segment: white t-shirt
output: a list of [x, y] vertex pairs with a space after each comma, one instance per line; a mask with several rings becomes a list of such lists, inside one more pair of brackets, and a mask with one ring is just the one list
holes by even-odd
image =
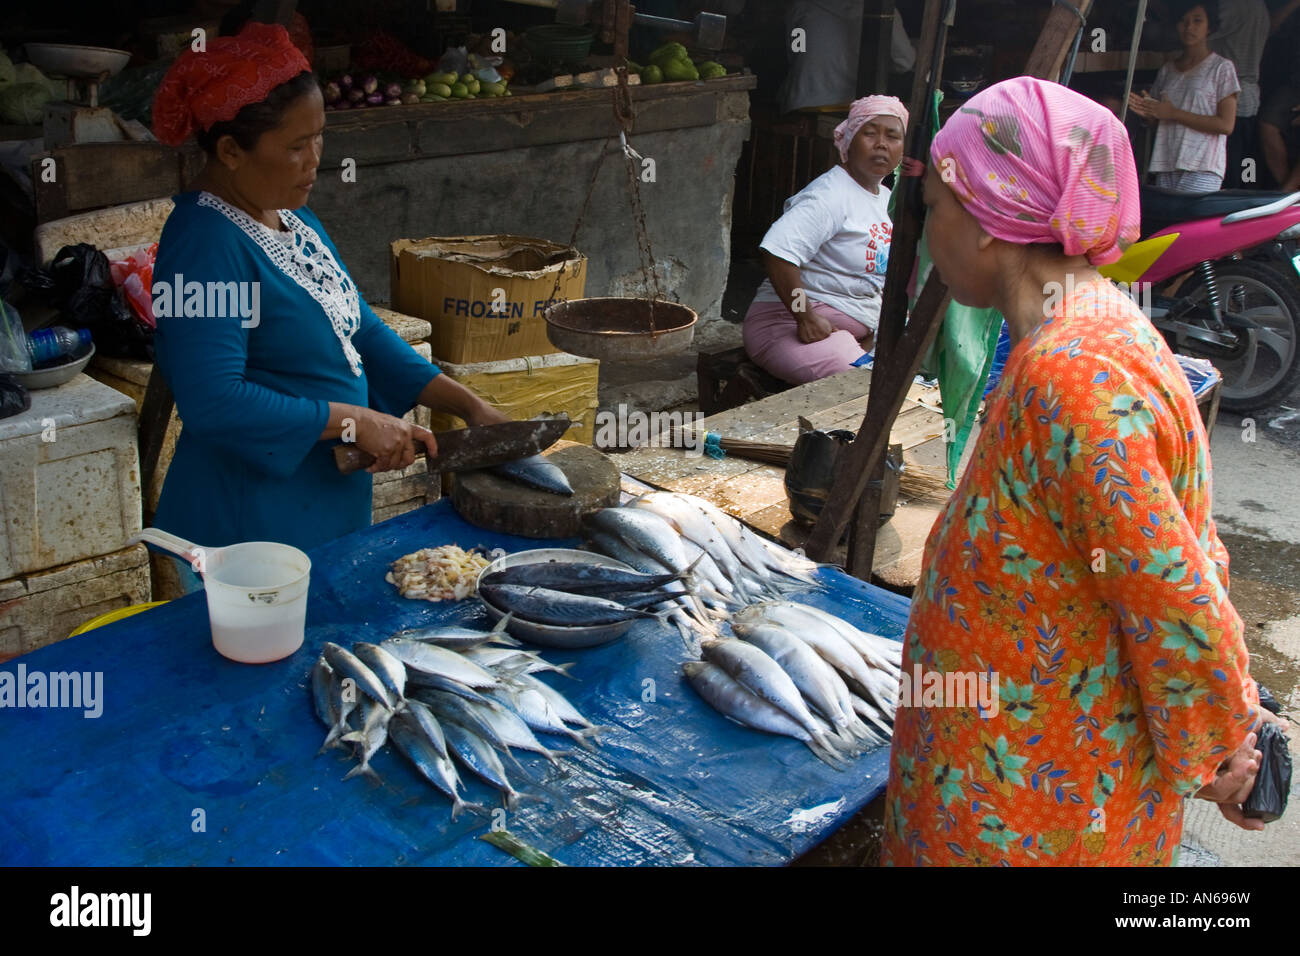
[[[804, 108], [845, 104], [866, 93], [857, 92], [859, 53], [862, 40], [863, 0], [790, 0], [786, 16], [786, 38], [795, 27], [804, 30], [806, 50], [802, 52], [789, 51], [789, 71], [779, 93], [781, 111], [788, 112]], [[891, 32], [891, 71], [897, 73], [911, 71], [915, 61], [915, 51], [907, 35], [901, 16], [895, 10]]]
[[[1220, 100], [1241, 91], [1232, 61], [1212, 52], [1197, 66], [1186, 72], [1177, 71], [1171, 60], [1162, 66], [1150, 91], [1152, 98], [1167, 97], [1176, 108], [1189, 112], [1206, 115], [1216, 114]], [[1177, 122], [1161, 120], [1157, 128], [1149, 170], [1153, 172], [1170, 172], [1178, 170], [1212, 172], [1222, 177], [1226, 172], [1226, 135], [1199, 132]]]
[[[888, 214], [889, 189], [882, 185], [876, 195], [861, 187], [842, 166], [834, 166], [785, 203], [783, 215], [770, 227], [759, 247], [800, 267], [803, 286], [808, 297], [838, 309], [874, 331], [878, 323], [881, 295], [886, 277], [893, 226]], [[754, 301], [780, 301], [769, 280], [763, 281]]]

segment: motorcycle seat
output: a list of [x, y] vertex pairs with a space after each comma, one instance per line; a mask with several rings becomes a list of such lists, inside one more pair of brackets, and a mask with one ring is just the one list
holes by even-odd
[[1182, 193], [1143, 185], [1140, 191], [1140, 200], [1142, 224], [1141, 233], [1144, 238], [1178, 223], [1207, 218], [1221, 218], [1235, 212], [1260, 207], [1284, 198], [1290, 194], [1283, 192], [1236, 189], [1222, 190], [1201, 194]]

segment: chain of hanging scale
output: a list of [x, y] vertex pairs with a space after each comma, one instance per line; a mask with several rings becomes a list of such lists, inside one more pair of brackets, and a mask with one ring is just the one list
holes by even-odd
[[[614, 95], [613, 110], [620, 127], [618, 138], [626, 161], [629, 195], [636, 232], [638, 253], [644, 286], [653, 293], [650, 311], [650, 332], [655, 332], [655, 304], [663, 299], [656, 270], [640, 193], [636, 163], [644, 158], [628, 144], [627, 137], [635, 118], [625, 68], [618, 68], [619, 83], [613, 89]], [[576, 241], [613, 136], [603, 143], [568, 245], [576, 250]], [[550, 298], [554, 302], [558, 294], [567, 263], [561, 263]]]

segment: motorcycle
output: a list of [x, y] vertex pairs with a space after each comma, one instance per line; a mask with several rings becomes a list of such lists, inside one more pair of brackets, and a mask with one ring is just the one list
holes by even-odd
[[1144, 186], [1141, 196], [1142, 240], [1131, 246], [1118, 261], [1099, 269], [1103, 275], [1141, 293], [1135, 297], [1175, 352], [1211, 360], [1223, 377], [1220, 406], [1236, 413], [1252, 412], [1283, 401], [1300, 383], [1300, 194], [1231, 189], [1207, 194], [1185, 194]]

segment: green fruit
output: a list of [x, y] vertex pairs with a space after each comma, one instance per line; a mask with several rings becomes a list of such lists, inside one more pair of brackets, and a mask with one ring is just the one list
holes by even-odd
[[649, 62], [663, 67], [664, 61], [675, 59], [688, 59], [687, 49], [681, 43], [672, 42], [663, 45], [652, 52], [649, 58]]
[[663, 70], [657, 65], [651, 64], [643, 69], [640, 74], [641, 79], [644, 84], [655, 84], [663, 82], [664, 78]]
[[459, 81], [467, 85], [467, 86], [472, 82], [476, 82], [477, 80], [475, 74], [467, 72], [459, 77]]
[[641, 74], [644, 68], [633, 61], [627, 59], [626, 64], [627, 68], [630, 73], [634, 73]]
[[470, 93], [476, 95], [482, 91], [481, 83], [477, 80], [475, 80], [465, 85]]
[[437, 75], [439, 76], [439, 81], [446, 85], [450, 86], [458, 82], [460, 78], [459, 75], [453, 72], [445, 72]]
[[412, 80], [405, 85], [404, 90], [405, 93], [413, 93], [419, 96], [424, 96], [427, 92], [427, 86], [423, 80]]
[[421, 97], [421, 102], [441, 102], [445, 101], [449, 98], [446, 96], [435, 94], [427, 94]]
[[506, 89], [506, 84], [503, 82], [490, 83], [482, 83], [480, 92], [486, 95], [495, 96], [503, 95]]
[[470, 93], [465, 84], [458, 82], [450, 86], [450, 94], [453, 98], [464, 99], [469, 98]]
[[689, 60], [674, 59], [665, 61], [662, 65], [664, 79], [671, 82], [694, 81], [700, 78], [699, 72]]
[[720, 64], [714, 61], [707, 61], [699, 65], [698, 70], [701, 79], [707, 80], [727, 76], [727, 69]]
[[444, 98], [452, 96], [452, 88], [447, 84], [439, 82], [429, 85], [426, 92], [432, 94], [436, 94]]

